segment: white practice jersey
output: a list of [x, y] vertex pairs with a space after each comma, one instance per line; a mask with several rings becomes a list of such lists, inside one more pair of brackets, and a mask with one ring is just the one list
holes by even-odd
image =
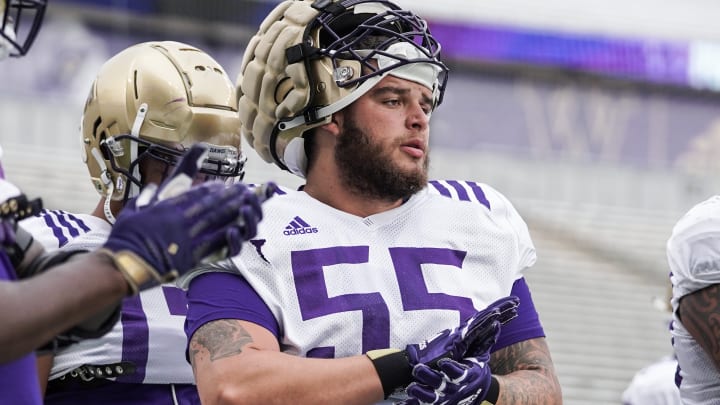
[[674, 316], [671, 330], [673, 338], [673, 346], [678, 359], [679, 369], [678, 381], [683, 402], [688, 405], [717, 404], [720, 400], [720, 374], [711, 359], [685, 328], [676, 315], [680, 299], [686, 295], [720, 282], [720, 196], [715, 196], [694, 207], [678, 221], [667, 244], [667, 254], [671, 272], [670, 276], [673, 288], [673, 295], [671, 303]]
[[[100, 365], [131, 361], [136, 367], [134, 374], [117, 377], [117, 382], [156, 384], [194, 384], [192, 370], [185, 357], [186, 337], [184, 330], [184, 323], [187, 307], [185, 292], [173, 285], [168, 284], [148, 289], [136, 296], [123, 299], [121, 318], [107, 334], [98, 339], [87, 339], [56, 353], [50, 379], [55, 379], [82, 365]], [[100, 247], [107, 239], [112, 227], [105, 220], [89, 215], [56, 211], [45, 211], [39, 216], [22, 220], [21, 225], [26, 229], [50, 251], [58, 249], [82, 249], [93, 250]]]
[[[453, 181], [433, 181], [430, 185], [397, 208], [364, 218], [337, 210], [318, 201], [300, 190], [274, 196], [263, 204], [264, 219], [260, 222], [257, 235], [223, 271], [239, 271], [262, 298], [277, 319], [282, 350], [291, 354], [310, 357], [346, 357], [385, 347], [402, 347], [425, 340], [441, 330], [457, 326], [461, 320], [498, 299], [509, 295], [514, 282], [523, 276], [523, 271], [536, 261], [535, 251], [526, 225], [514, 208], [498, 191], [484, 184]], [[186, 287], [197, 272], [180, 281]]]
[[672, 356], [666, 356], [642, 369], [635, 374], [630, 384], [622, 394], [622, 401], [623, 405], [682, 405], [680, 398], [679, 391], [675, 383], [675, 375], [677, 367], [677, 360]]

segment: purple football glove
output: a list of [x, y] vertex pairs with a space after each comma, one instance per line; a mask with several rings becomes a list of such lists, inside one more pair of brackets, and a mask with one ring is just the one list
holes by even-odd
[[439, 360], [445, 358], [460, 360], [466, 357], [466, 354], [472, 345], [474, 353], [478, 351], [476, 347], [479, 341], [483, 342], [496, 333], [497, 325], [506, 323], [517, 316], [517, 306], [520, 300], [512, 295], [496, 301], [483, 310], [476, 313], [467, 319], [456, 328], [444, 330], [434, 337], [420, 344], [413, 344], [406, 347], [410, 365], [424, 364], [437, 370]]
[[412, 372], [414, 380], [407, 389], [408, 398], [399, 404], [408, 405], [434, 404], [451, 405], [455, 404], [470, 405], [480, 404], [486, 397], [490, 389], [492, 381], [491, 372], [488, 363], [490, 354], [486, 352], [483, 356], [466, 358], [461, 361], [457, 361], [445, 358], [438, 361], [438, 371], [423, 364], [416, 365]]
[[276, 188], [272, 182], [254, 192], [241, 182], [228, 186], [221, 182], [208, 182], [192, 187], [192, 182], [202, 163], [207, 150], [204, 146], [194, 145], [185, 155], [168, 179], [159, 187], [146, 186], [136, 199], [128, 203], [118, 217], [103, 250], [111, 256], [119, 270], [124, 274], [133, 292], [171, 280], [191, 269], [210, 256], [218, 258], [237, 254], [241, 250], [242, 242], [255, 236], [258, 222], [262, 219], [261, 202], [272, 194]]
[[[442, 358], [437, 361], [435, 367], [421, 363], [414, 365], [412, 372], [413, 382], [405, 389], [409, 399], [401, 402], [402, 405], [440, 404], [447, 405], [459, 404], [466, 405], [473, 405], [480, 404], [492, 390], [492, 374], [488, 363], [490, 358], [490, 351], [496, 342], [500, 332], [501, 325], [517, 316], [517, 305], [519, 301], [516, 297], [509, 297], [496, 301], [481, 313], [491, 308], [497, 309], [500, 313], [497, 318], [485, 323], [477, 329], [483, 331], [475, 333], [475, 339], [471, 341], [464, 358]], [[497, 395], [497, 386], [495, 386], [495, 395]]]

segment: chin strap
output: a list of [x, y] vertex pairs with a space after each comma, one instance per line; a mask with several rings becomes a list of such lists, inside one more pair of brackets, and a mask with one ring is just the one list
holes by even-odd
[[[102, 192], [105, 196], [105, 200], [103, 206], [103, 212], [106, 219], [110, 224], [115, 224], [116, 218], [111, 209], [110, 206], [115, 189], [115, 185], [101, 152], [97, 148], [93, 148], [90, 152], [101, 171], [100, 178], [104, 188]], [[138, 109], [136, 116], [131, 129], [130, 135], [139, 139], [140, 130], [147, 114], [148, 108], [146, 103], [142, 103]], [[104, 141], [113, 155], [122, 155], [123, 151], [121, 146], [115, 142], [114, 138], [111, 137]], [[133, 181], [127, 181], [125, 187], [129, 187], [127, 198], [132, 198], [139, 193], [139, 188]], [[137, 158], [138, 150], [136, 142], [130, 142], [130, 162], [134, 162]], [[136, 179], [140, 178], [139, 169], [139, 165], [136, 165], [132, 174]], [[123, 180], [121, 175], [117, 179], [122, 191], [123, 185]]]
[[[111, 202], [111, 198], [107, 197], [106, 197], [104, 202], [103, 205], [103, 212], [106, 219], [111, 225], [115, 224], [116, 220], [116, 219], [110, 207]], [[111, 184], [108, 190], [111, 196], [114, 189], [114, 188]]]
[[[135, 138], [140, 139], [140, 131], [148, 110], [148, 106], [146, 103], [142, 103], [137, 110], [136, 116], [131, 129], [130, 135]], [[129, 193], [127, 194], [127, 198], [133, 198], [139, 194], [140, 188], [133, 181], [128, 181]], [[138, 142], [130, 142], [130, 162], [135, 162], [138, 157]], [[139, 165], [135, 165], [132, 175], [135, 179], [140, 179]]]
[[103, 212], [107, 220], [110, 224], [114, 224], [116, 219], [110, 208], [110, 204], [115, 188], [111, 177], [101, 153], [96, 147], [90, 150], [92, 156], [95, 160], [101, 171], [100, 176], [99, 176], [104, 188], [103, 192], [105, 196], [105, 200], [103, 206]]

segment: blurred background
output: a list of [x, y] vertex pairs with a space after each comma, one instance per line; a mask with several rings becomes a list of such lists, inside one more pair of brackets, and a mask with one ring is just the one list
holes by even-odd
[[[667, 314], [654, 308], [653, 299], [665, 299], [668, 271], [664, 248], [675, 221], [691, 206], [720, 190], [720, 29], [712, 17], [720, 15], [720, 1], [686, 0], [682, 2], [599, 0], [547, 0], [541, 3], [527, 0], [397, 0], [427, 18], [452, 72], [445, 99], [432, 118], [432, 177], [471, 180], [491, 184], [511, 200], [528, 223], [538, 251], [538, 264], [526, 273], [547, 333], [567, 405], [619, 404], [622, 391], [638, 369], [671, 352]], [[218, 60], [235, 79], [245, 44], [276, 0], [50, 0], [46, 22], [28, 58], [4, 60], [0, 96], [0, 140], [5, 151], [3, 159], [7, 177], [31, 196], [41, 195], [47, 207], [88, 213], [98, 201], [80, 157], [79, 123], [85, 98], [99, 66], [110, 56], [132, 44], [152, 40], [178, 40], [200, 47]], [[272, 179], [293, 187], [301, 180], [265, 163], [244, 144], [249, 159], [247, 181], [256, 182]]]

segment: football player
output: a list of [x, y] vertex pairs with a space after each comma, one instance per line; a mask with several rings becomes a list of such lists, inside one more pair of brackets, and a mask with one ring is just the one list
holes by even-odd
[[667, 244], [667, 255], [670, 268], [670, 280], [673, 286], [671, 303], [673, 315], [671, 330], [673, 347], [678, 363], [675, 381], [678, 386], [683, 404], [694, 405], [717, 404], [720, 397], [720, 329], [718, 325], [720, 313], [720, 197], [716, 195], [694, 206], [675, 225]]
[[[440, 47], [424, 20], [388, 1], [351, 0], [283, 1], [268, 15], [246, 49], [238, 80], [239, 112], [244, 136], [263, 158], [306, 179], [304, 187], [268, 201], [253, 245], [231, 260], [208, 267], [181, 281], [188, 287], [188, 352], [203, 403], [369, 404], [397, 400], [407, 404], [557, 404], [563, 401], [544, 333], [522, 274], [537, 258], [526, 224], [504, 196], [488, 185], [462, 182], [437, 182], [428, 187], [429, 119], [445, 91], [447, 69], [439, 57]], [[519, 314], [512, 321], [502, 315], [510, 311]]]
[[[116, 217], [128, 200], [149, 184], [160, 184], [186, 150], [195, 143], [202, 143], [209, 148], [209, 156], [202, 164], [198, 179], [211, 178], [231, 182], [243, 179], [245, 158], [240, 149], [239, 121], [236, 110], [234, 85], [221, 66], [204, 51], [183, 43], [166, 41], [141, 43], [121, 51], [102, 66], [93, 84], [84, 109], [81, 130], [84, 163], [88, 166], [91, 181], [101, 197], [92, 214], [76, 214], [63, 211], [48, 211], [20, 223], [50, 250], [95, 249], [104, 243], [112, 229]], [[55, 352], [45, 404], [105, 403], [162, 404], [199, 404], [191, 368], [184, 355], [186, 340], [183, 327], [186, 304], [184, 292], [169, 283], [143, 291], [123, 301], [119, 322], [113, 323], [110, 331], [97, 339], [88, 339]]]
[[[83, 251], [69, 251], [54, 255], [44, 255], [41, 247], [18, 223], [21, 219], [38, 212], [42, 201], [29, 199], [16, 187], [7, 180], [0, 164], [0, 308], [0, 384], [1, 400], [6, 404], [42, 404], [33, 350], [50, 341], [52, 346], [102, 332], [101, 326], [108, 322], [95, 323], [101, 315], [112, 314], [122, 298], [188, 271], [205, 258], [238, 252], [243, 239], [251, 236], [261, 216], [258, 197], [241, 184], [230, 187], [218, 182], [210, 182], [190, 188], [189, 179], [195, 176], [208, 148], [196, 145], [179, 163], [174, 171], [160, 187], [148, 188], [117, 218], [116, 225], [101, 248], [90, 253]], [[47, 1], [17, 0], [0, 0], [0, 58], [23, 55], [28, 52], [42, 21]]]

